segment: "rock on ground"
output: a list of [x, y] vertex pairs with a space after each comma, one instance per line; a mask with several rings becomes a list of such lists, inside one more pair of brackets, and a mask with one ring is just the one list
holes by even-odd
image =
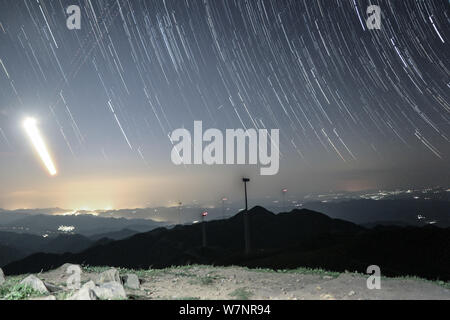
[[112, 282], [116, 282], [120, 284], [121, 282], [119, 272], [117, 269], [113, 268], [111, 269], [110, 269], [101, 273], [98, 278], [96, 282], [98, 284], [100, 284]]
[[108, 282], [94, 288], [93, 290], [96, 296], [97, 296], [101, 299], [107, 300], [111, 300], [126, 299], [127, 297], [125, 291], [123, 287], [120, 283], [116, 282]]
[[41, 293], [49, 293], [49, 292], [43, 281], [33, 275], [30, 275], [20, 282], [20, 284], [28, 286]]
[[85, 284], [76, 292], [67, 298], [67, 300], [97, 300], [97, 296], [93, 290], [96, 286], [94, 282], [90, 281]]
[[124, 278], [124, 283], [125, 287], [129, 287], [127, 288], [138, 290], [140, 287], [140, 281], [137, 275], [133, 274], [126, 274]]
[[96, 285], [92, 280], [90, 281], [89, 281], [83, 285], [83, 288], [87, 288], [93, 290], [96, 286]]
[[67, 300], [97, 300], [97, 298], [93, 290], [92, 290], [88, 288], [81, 288], [81, 289], [74, 293], [74, 294], [67, 298]]
[[66, 263], [64, 264], [57, 269], [65, 273], [70, 269], [77, 269], [82, 270], [82, 268], [81, 266], [77, 264]]
[[99, 299], [108, 300], [113, 300], [126, 299], [127, 297], [124, 287], [120, 283], [113, 281], [101, 284], [102, 285], [98, 286], [92, 281], [90, 281], [83, 285], [81, 289], [77, 291], [66, 300], [95, 300]]

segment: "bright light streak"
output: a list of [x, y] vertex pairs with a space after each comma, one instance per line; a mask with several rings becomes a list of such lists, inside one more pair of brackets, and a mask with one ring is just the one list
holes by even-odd
[[35, 149], [38, 153], [42, 161], [52, 176], [56, 175], [57, 173], [56, 169], [51, 158], [44, 141], [37, 126], [37, 121], [32, 118], [27, 118], [24, 123], [25, 130], [33, 145]]

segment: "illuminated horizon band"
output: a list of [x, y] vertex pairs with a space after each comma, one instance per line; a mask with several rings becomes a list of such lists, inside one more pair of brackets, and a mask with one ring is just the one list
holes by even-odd
[[33, 145], [35, 149], [38, 153], [42, 161], [51, 175], [53, 176], [57, 174], [57, 172], [53, 162], [48, 151], [44, 141], [37, 126], [37, 121], [33, 118], [27, 118], [24, 122], [24, 126], [25, 130]]

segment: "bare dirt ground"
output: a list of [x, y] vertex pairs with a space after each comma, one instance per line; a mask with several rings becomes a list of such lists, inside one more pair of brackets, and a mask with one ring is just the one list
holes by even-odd
[[[135, 270], [118, 269], [121, 276], [132, 272], [139, 277], [141, 284], [140, 289], [136, 290], [125, 288], [128, 299], [187, 300], [230, 300], [234, 299], [243, 300], [266, 300], [270, 299], [287, 300], [330, 300], [335, 299], [344, 300], [391, 299], [409, 299], [416, 300], [429, 299], [450, 300], [450, 291], [448, 283], [439, 283], [413, 278], [381, 278], [381, 289], [369, 290], [366, 284], [368, 276], [354, 273], [345, 273], [341, 274], [315, 270], [301, 269], [293, 271], [278, 272], [266, 270], [251, 270], [244, 268], [232, 267], [188, 266], [168, 268], [163, 270]], [[64, 299], [72, 293], [65, 288], [68, 275], [62, 267], [52, 271], [35, 275], [40, 279], [61, 288], [60, 292], [52, 293], [57, 299]], [[84, 267], [81, 276], [81, 283], [97, 279], [99, 274], [110, 268]], [[25, 275], [12, 278], [18, 282], [26, 276]]]

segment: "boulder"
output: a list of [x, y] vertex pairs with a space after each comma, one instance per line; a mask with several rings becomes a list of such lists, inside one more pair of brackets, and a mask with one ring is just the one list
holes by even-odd
[[96, 286], [96, 285], [92, 280], [88, 282], [83, 285], [82, 288], [87, 288], [93, 290]]
[[96, 296], [104, 300], [113, 300], [126, 299], [127, 297], [125, 291], [123, 287], [120, 283], [116, 282], [112, 281], [114, 282], [108, 282], [94, 288], [93, 290]]
[[97, 287], [93, 281], [88, 281], [90, 282], [85, 283], [81, 288], [69, 297], [68, 296], [67, 300], [96, 300], [98, 299], [93, 289]]
[[102, 284], [112, 282], [116, 282], [120, 284], [121, 284], [120, 276], [118, 270], [114, 268], [110, 269], [101, 273], [98, 277], [96, 283], [98, 284]]
[[97, 296], [95, 294], [93, 290], [86, 287], [83, 287], [77, 291], [73, 294], [66, 299], [68, 300], [97, 300]]
[[82, 270], [82, 268], [81, 266], [77, 264], [65, 263], [56, 270], [61, 271], [65, 273], [70, 269], [77, 269]]
[[41, 293], [49, 293], [49, 292], [43, 281], [33, 275], [30, 275], [20, 282], [20, 284], [27, 286], [28, 286]]
[[126, 274], [124, 278], [124, 286], [129, 288], [132, 289], [138, 290], [140, 287], [140, 282], [138, 277], [134, 274]]

